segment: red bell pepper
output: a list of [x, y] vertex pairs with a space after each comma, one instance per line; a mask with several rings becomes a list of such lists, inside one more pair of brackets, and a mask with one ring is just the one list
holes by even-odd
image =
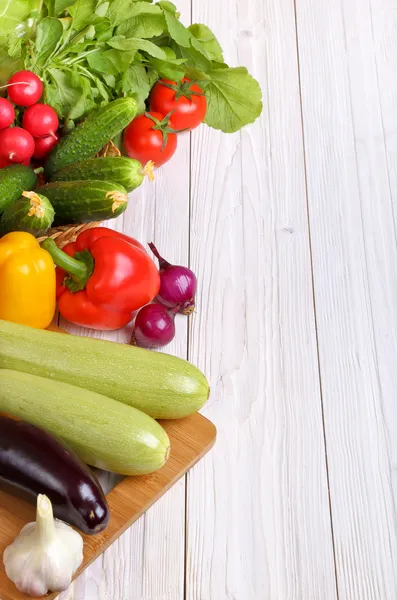
[[61, 251], [52, 239], [48, 238], [41, 244], [51, 255], [57, 267], [57, 293], [58, 307], [61, 315], [69, 321], [78, 325], [101, 330], [112, 330], [122, 328], [132, 320], [135, 311], [152, 301], [159, 291], [160, 277], [156, 265], [139, 242], [134, 239], [107, 228], [100, 227], [87, 230], [80, 234], [74, 243], [67, 244]]

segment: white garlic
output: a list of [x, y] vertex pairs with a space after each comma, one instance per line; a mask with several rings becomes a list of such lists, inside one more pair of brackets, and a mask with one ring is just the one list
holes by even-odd
[[73, 575], [82, 562], [83, 558], [83, 541], [81, 535], [66, 524], [53, 518], [53, 512], [50, 500], [44, 495], [38, 495], [37, 501], [36, 522], [27, 524], [21, 531], [13, 543], [6, 548], [3, 555], [3, 560], [7, 576], [14, 582], [19, 591], [35, 596], [45, 595], [49, 591], [63, 591], [70, 585]]

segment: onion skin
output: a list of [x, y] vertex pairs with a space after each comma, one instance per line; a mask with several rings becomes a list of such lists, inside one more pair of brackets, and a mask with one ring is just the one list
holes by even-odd
[[109, 520], [110, 514], [104, 494], [94, 474], [77, 456], [73, 450], [42, 429], [28, 423], [1, 416], [0, 421], [0, 488], [19, 495], [34, 503], [38, 494], [43, 493], [49, 497], [52, 503], [55, 516], [88, 534], [95, 534], [105, 529]]
[[176, 312], [187, 315], [193, 312], [195, 308], [195, 296], [197, 289], [197, 279], [194, 273], [187, 267], [176, 265], [172, 265], [161, 256], [153, 243], [148, 244], [153, 253], [159, 261], [160, 277], [160, 289], [158, 294], [156, 300], [165, 306], [176, 310]]

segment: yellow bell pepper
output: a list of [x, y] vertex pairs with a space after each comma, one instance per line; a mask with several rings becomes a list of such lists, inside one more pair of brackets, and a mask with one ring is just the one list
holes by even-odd
[[12, 232], [0, 238], [0, 319], [11, 321], [33, 327], [44, 329], [51, 323], [55, 312], [56, 296], [56, 280], [54, 264], [52, 259], [48, 252], [41, 248], [39, 243], [31, 234], [23, 232]]

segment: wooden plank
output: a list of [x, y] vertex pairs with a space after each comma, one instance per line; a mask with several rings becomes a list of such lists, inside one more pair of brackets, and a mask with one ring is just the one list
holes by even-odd
[[384, 150], [394, 145], [397, 120], [395, 90], [397, 29], [395, 0], [376, 2], [356, 0], [344, 3], [338, 1], [296, 0], [309, 206], [322, 385], [339, 595], [340, 600], [394, 600], [397, 596], [397, 545], [395, 464], [397, 453], [396, 431], [397, 341], [397, 251], [393, 202], [396, 192], [390, 184], [397, 176], [394, 152]]
[[218, 424], [218, 442], [214, 452], [188, 475], [187, 552], [186, 600], [277, 600], [308, 599], [335, 600], [336, 595], [316, 347], [306, 202], [293, 1], [274, 0], [239, 2], [201, 0], [193, 6], [193, 21], [207, 23], [218, 35], [228, 63], [246, 65], [259, 79], [263, 88], [265, 108], [261, 120], [238, 135], [228, 136], [203, 128], [193, 134], [192, 159], [192, 207], [191, 246], [192, 264], [200, 283], [199, 301], [191, 332], [191, 360], [207, 372], [213, 392], [205, 412]]
[[[199, 460], [208, 452], [215, 442], [216, 432], [214, 425], [202, 416], [197, 413], [184, 419], [161, 421], [171, 440], [171, 455], [165, 466], [157, 472], [150, 475], [124, 478], [107, 496], [111, 517], [107, 529], [96, 536], [84, 535], [84, 562], [79, 570], [79, 574], [107, 548], [134, 522], [193, 466]], [[4, 550], [15, 538], [26, 523], [35, 520], [35, 507], [15, 497], [0, 491], [0, 556]], [[0, 561], [0, 596], [2, 600], [26, 600], [27, 596], [19, 592], [11, 581], [6, 577], [3, 563]], [[58, 595], [49, 593], [46, 600], [52, 600]]]

